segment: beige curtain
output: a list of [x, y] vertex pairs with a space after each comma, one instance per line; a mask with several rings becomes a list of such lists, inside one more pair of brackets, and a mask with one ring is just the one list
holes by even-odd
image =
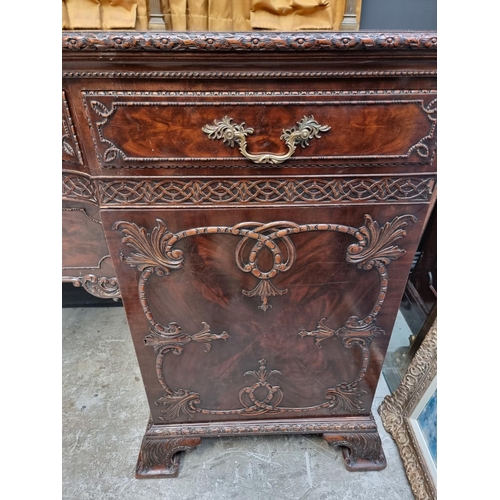
[[[254, 29], [285, 31], [312, 30], [340, 30], [347, 0], [161, 0], [161, 8], [164, 15], [166, 30], [179, 31], [250, 31]], [[145, 32], [148, 28], [149, 0], [62, 0], [62, 29], [133, 29]], [[356, 0], [356, 10], [358, 27], [362, 0]]]
[[[63, 0], [63, 29], [101, 29], [105, 30], [118, 29], [136, 29], [138, 0]], [[145, 6], [147, 0], [141, 3]], [[146, 20], [147, 22], [147, 12], [145, 12]]]
[[252, 29], [250, 22], [250, 8], [251, 0], [162, 0], [162, 10], [165, 17], [166, 28], [170, 30], [177, 31], [248, 31]]
[[[253, 29], [260, 29], [286, 31], [291, 31], [312, 29], [339, 30], [343, 18], [346, 0], [162, 0], [162, 10], [165, 17], [166, 29], [176, 31], [249, 31]], [[360, 12], [361, 0], [357, 0]]]
[[333, 28], [333, 14], [330, 0], [252, 0], [251, 13], [251, 28], [272, 30], [291, 31], [309, 29], [321, 29], [328, 30]]

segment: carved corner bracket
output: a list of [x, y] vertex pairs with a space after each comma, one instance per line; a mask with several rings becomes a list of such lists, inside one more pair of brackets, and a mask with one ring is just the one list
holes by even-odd
[[82, 287], [90, 294], [99, 298], [108, 299], [112, 299], [117, 302], [121, 297], [118, 281], [116, 277], [99, 277], [92, 274], [89, 274], [84, 276], [67, 278], [65, 281], [69, 281], [76, 287]]

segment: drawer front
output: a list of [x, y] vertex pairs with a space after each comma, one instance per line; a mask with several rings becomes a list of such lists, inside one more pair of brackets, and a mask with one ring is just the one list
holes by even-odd
[[111, 254], [115, 262], [135, 346], [155, 423], [166, 423], [368, 415], [392, 328], [425, 216], [427, 204], [401, 206], [367, 206], [284, 208], [227, 208], [223, 210], [188, 209], [104, 210], [102, 214]]
[[288, 164], [354, 165], [424, 165], [432, 163], [436, 146], [436, 94], [431, 90], [325, 91], [304, 92], [280, 91], [259, 92], [253, 91], [239, 92], [83, 91], [85, 110], [92, 133], [95, 152], [99, 166], [103, 169], [127, 168], [176, 167], [199, 165], [222, 164], [238, 166]]

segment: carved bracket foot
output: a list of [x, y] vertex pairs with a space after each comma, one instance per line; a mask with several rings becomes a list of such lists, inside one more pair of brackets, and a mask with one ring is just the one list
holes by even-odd
[[179, 437], [175, 438], [153, 437], [146, 435], [143, 440], [136, 468], [135, 478], [140, 479], [145, 479], [150, 478], [154, 479], [163, 478], [176, 478], [179, 473], [179, 466], [181, 457], [179, 452], [192, 449], [200, 445], [201, 441], [201, 437]]
[[326, 441], [342, 451], [347, 470], [352, 471], [374, 471], [383, 470], [387, 464], [378, 432], [355, 432], [357, 433], [334, 434], [324, 433], [323, 437]]

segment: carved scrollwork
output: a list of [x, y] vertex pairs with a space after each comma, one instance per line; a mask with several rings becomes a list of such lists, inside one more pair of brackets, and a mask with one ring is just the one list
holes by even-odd
[[424, 137], [416, 144], [411, 147], [408, 152], [408, 156], [412, 151], [416, 151], [417, 155], [423, 158], [428, 158], [431, 154], [431, 150], [429, 146], [429, 141], [434, 138], [435, 133], [437, 124], [437, 99], [435, 99], [426, 106], [422, 106], [423, 111], [426, 113], [427, 117], [431, 123], [431, 128], [428, 134]]
[[172, 438], [152, 437], [146, 434], [143, 440], [136, 469], [136, 478], [177, 477], [179, 466], [179, 457], [178, 452], [193, 449], [201, 443], [201, 438], [197, 437], [180, 437]]
[[161, 219], [157, 219], [157, 226], [153, 229], [151, 233], [147, 233], [146, 229], [140, 227], [133, 223], [125, 222], [118, 222], [113, 225], [114, 231], [122, 228], [122, 232], [126, 235], [122, 240], [126, 245], [136, 250], [127, 257], [122, 258], [126, 263], [132, 267], [136, 267], [139, 271], [151, 270], [159, 276], [163, 276], [170, 273], [171, 269], [178, 269], [182, 266], [183, 260], [183, 252], [177, 249], [165, 251], [168, 247], [168, 241], [174, 235], [167, 228], [165, 223]]
[[279, 296], [283, 295], [287, 293], [288, 289], [278, 289], [272, 282], [272, 281], [265, 279], [259, 281], [257, 285], [251, 290], [242, 290], [242, 292], [245, 296], [250, 297], [259, 296], [262, 301], [261, 305], [257, 307], [265, 312], [273, 307], [268, 302], [268, 297], [275, 296]]
[[347, 469], [352, 471], [359, 470], [381, 470], [385, 468], [387, 464], [383, 451], [380, 438], [377, 432], [355, 432], [342, 435], [324, 434], [323, 437], [327, 442], [331, 444], [336, 448], [342, 449], [343, 454]]
[[151, 328], [151, 334], [146, 336], [144, 340], [145, 345], [152, 346], [156, 352], [166, 353], [170, 351], [174, 354], [179, 355], [182, 351], [185, 345], [190, 342], [200, 343], [204, 345], [207, 353], [211, 350], [212, 346], [211, 341], [219, 339], [226, 340], [230, 336], [224, 331], [220, 334], [214, 334], [210, 332], [210, 326], [206, 323], [202, 321], [203, 329], [196, 333], [191, 335], [183, 332], [181, 327], [175, 322], [168, 323], [167, 331], [159, 332]]
[[405, 236], [406, 232], [403, 229], [407, 224], [408, 219], [415, 223], [417, 218], [412, 215], [407, 215], [396, 217], [381, 228], [376, 220], [374, 222], [370, 215], [365, 215], [365, 225], [359, 228], [359, 233], [363, 236], [359, 242], [348, 247], [347, 252], [347, 262], [356, 264], [359, 269], [370, 270], [377, 262], [386, 265], [403, 255], [406, 251], [390, 244]]
[[90, 274], [79, 277], [72, 277], [70, 280], [75, 287], [82, 287], [89, 293], [99, 298], [108, 299], [112, 299], [116, 301], [121, 298], [119, 286], [116, 277], [100, 277]]
[[195, 405], [202, 403], [199, 394], [184, 389], [180, 389], [176, 391], [169, 391], [166, 395], [158, 399], [155, 404], [163, 406], [162, 413], [164, 416], [159, 419], [169, 421], [178, 418], [183, 415], [187, 416], [191, 421], [199, 410]]
[[[246, 387], [241, 390], [239, 394], [239, 399], [241, 403], [245, 408], [247, 412], [256, 413], [273, 412], [283, 399], [283, 392], [279, 386], [272, 386], [267, 380], [270, 376], [277, 375], [281, 375], [281, 372], [277, 370], [266, 370], [266, 359], [261, 359], [259, 362], [260, 365], [259, 370], [248, 371], [243, 375], [251, 375], [257, 379], [257, 382], [250, 387]], [[261, 388], [265, 389], [267, 392], [263, 397], [259, 397], [255, 391]]]
[[[305, 412], [327, 408], [332, 413], [361, 413], [365, 411], [362, 398], [366, 392], [359, 387], [369, 366], [371, 341], [375, 336], [386, 334], [376, 323], [376, 317], [382, 306], [387, 292], [388, 278], [386, 266], [406, 252], [392, 243], [406, 235], [404, 228], [409, 220], [417, 221], [413, 215], [398, 216], [381, 227], [369, 215], [365, 215], [365, 225], [358, 228], [334, 224], [298, 224], [288, 221], [277, 221], [265, 224], [258, 222], [246, 222], [231, 226], [211, 226], [194, 228], [175, 233], [168, 231], [165, 223], [159, 218], [151, 233], [133, 223], [123, 221], [115, 222], [113, 229], [121, 229], [124, 235], [123, 242], [133, 250], [129, 256], [121, 255], [124, 261], [142, 272], [139, 281], [139, 296], [144, 313], [150, 324], [151, 334], [145, 337], [145, 344], [154, 348], [158, 355], [156, 366], [158, 379], [166, 394], [157, 400], [157, 404], [164, 407], [162, 420], [170, 421], [185, 415], [191, 420], [197, 413], [220, 415], [259, 413]], [[341, 382], [325, 390], [323, 402], [308, 407], [292, 408], [279, 406], [284, 396], [280, 387], [269, 384], [266, 378], [282, 373], [276, 370], [267, 371], [265, 359], [260, 360], [260, 370], [244, 373], [257, 378], [257, 384], [240, 389], [239, 398], [243, 408], [223, 410], [199, 408], [201, 401], [200, 394], [184, 389], [172, 390], [166, 382], [163, 373], [163, 359], [166, 353], [180, 354], [188, 342], [204, 343], [206, 352], [210, 351], [212, 340], [229, 338], [227, 333], [211, 334], [209, 325], [203, 322], [203, 329], [194, 334], [186, 334], [176, 322], [164, 326], [155, 319], [149, 305], [146, 292], [148, 282], [152, 275], [164, 276], [182, 267], [184, 260], [182, 251], [174, 248], [176, 243], [185, 238], [209, 234], [225, 234], [239, 237], [240, 241], [236, 247], [236, 264], [241, 271], [252, 274], [260, 281], [253, 290], [243, 290], [243, 294], [250, 297], [257, 295], [262, 299], [261, 310], [269, 310], [268, 297], [285, 294], [287, 290], [278, 290], [270, 280], [279, 273], [288, 271], [295, 261], [296, 251], [290, 236], [299, 232], [332, 231], [350, 235], [358, 241], [347, 248], [346, 261], [363, 270], [377, 269], [380, 279], [380, 287], [375, 304], [367, 317], [350, 316], [343, 326], [335, 330], [325, 324], [326, 318], [319, 320], [316, 329], [310, 331], [303, 329], [298, 332], [301, 337], [313, 337], [318, 348], [326, 338], [338, 338], [346, 348], [359, 348], [362, 353], [362, 365], [356, 378], [350, 382]], [[273, 256], [273, 267], [265, 272], [258, 267], [258, 255], [263, 248], [267, 248]], [[262, 390], [267, 391], [262, 397]]]

